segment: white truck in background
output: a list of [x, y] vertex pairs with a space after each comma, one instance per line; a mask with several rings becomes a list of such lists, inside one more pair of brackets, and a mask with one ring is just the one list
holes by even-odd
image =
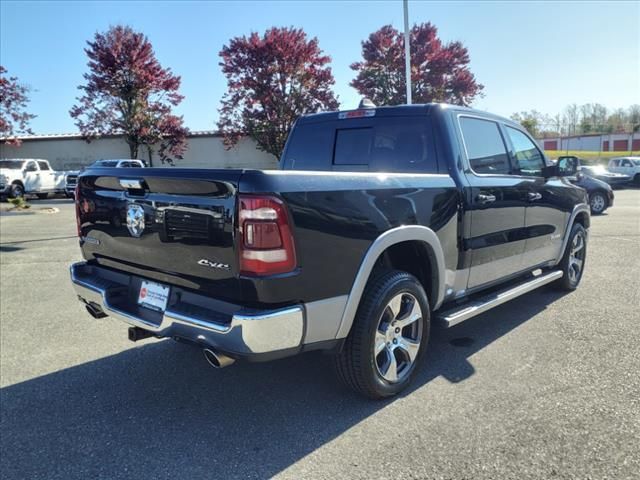
[[633, 183], [640, 186], [640, 157], [636, 156], [627, 156], [623, 157], [612, 158], [609, 162], [608, 168], [611, 172], [623, 174], [627, 175], [631, 178]]
[[18, 198], [23, 197], [27, 194], [33, 194], [42, 199], [46, 198], [50, 193], [64, 193], [65, 189], [65, 172], [54, 171], [47, 160], [41, 159], [0, 159], [0, 195], [12, 198]]

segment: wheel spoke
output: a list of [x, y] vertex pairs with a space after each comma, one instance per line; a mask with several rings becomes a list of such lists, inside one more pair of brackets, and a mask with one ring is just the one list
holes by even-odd
[[584, 243], [582, 235], [577, 235], [574, 239], [573, 243], [573, 247], [571, 253], [573, 255], [577, 254], [576, 253], [584, 248]]
[[392, 319], [396, 319], [399, 315], [401, 310], [402, 304], [402, 295], [400, 294], [393, 298], [389, 303], [387, 307], [391, 311], [392, 315]]
[[386, 380], [393, 382], [398, 379], [397, 372], [397, 362], [394, 354], [392, 350], [386, 349], [389, 361], [387, 368], [383, 375]]
[[400, 342], [397, 347], [406, 353], [409, 359], [409, 363], [413, 363], [418, 353], [419, 347], [420, 347], [420, 343], [402, 336], [402, 338]]
[[385, 335], [380, 332], [381, 331], [376, 331], [375, 342], [374, 357], [377, 357], [384, 349], [386, 345], [386, 340]]
[[422, 312], [418, 302], [415, 299], [412, 303], [410, 311], [407, 313], [403, 319], [397, 321], [397, 325], [401, 328], [403, 328], [413, 323], [422, 318]]

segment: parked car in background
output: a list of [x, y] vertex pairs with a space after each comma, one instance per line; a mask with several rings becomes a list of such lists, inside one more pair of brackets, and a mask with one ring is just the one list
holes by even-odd
[[612, 188], [609, 184], [598, 179], [585, 174], [580, 171], [575, 176], [569, 177], [569, 181], [575, 185], [585, 189], [587, 191], [591, 213], [595, 215], [601, 214], [613, 205], [614, 199], [614, 193]]
[[450, 327], [551, 282], [561, 290], [576, 290], [584, 272], [590, 216], [586, 192], [563, 178], [576, 175], [575, 164], [549, 165], [538, 145], [521, 125], [489, 113], [451, 105], [430, 104], [373, 108], [315, 114], [297, 119], [279, 163], [283, 171], [150, 168], [124, 172], [116, 168], [91, 168], [79, 175], [76, 210], [79, 241], [85, 261], [71, 265], [71, 278], [79, 299], [95, 319], [110, 315], [129, 324], [129, 338], [134, 341], [150, 337], [177, 339], [198, 346], [212, 367], [226, 367], [237, 359], [268, 360], [314, 350], [333, 352], [337, 373], [349, 387], [372, 399], [393, 396], [409, 385], [427, 348], [432, 321]]
[[635, 156], [626, 156], [622, 157], [612, 158], [609, 162], [608, 167], [610, 171], [627, 175], [632, 179], [633, 183], [640, 186], [640, 157]]
[[[95, 162], [88, 167], [92, 169], [97, 168], [145, 168], [146, 166], [145, 162], [135, 159], [111, 159], [107, 160], [100, 160]], [[73, 198], [75, 194], [75, 190], [77, 183], [77, 179], [82, 170], [72, 171], [67, 173], [65, 180], [65, 195], [69, 198]]]
[[44, 199], [51, 193], [60, 193], [64, 192], [65, 186], [65, 172], [54, 171], [47, 160], [41, 159], [2, 159], [0, 162], [0, 194], [12, 198], [20, 198], [27, 194], [35, 194], [39, 198]]
[[631, 177], [628, 175], [609, 171], [604, 165], [595, 165], [591, 166], [587, 165], [583, 165], [579, 167], [578, 171], [583, 174], [609, 184], [612, 187], [620, 187], [626, 185], [631, 181]]
[[621, 186], [628, 183], [631, 179], [630, 176], [609, 171], [607, 168], [601, 165], [585, 165], [582, 159], [573, 155], [568, 155], [566, 156], [560, 156], [558, 160], [564, 159], [575, 163], [578, 171], [593, 178], [595, 178], [612, 186]]

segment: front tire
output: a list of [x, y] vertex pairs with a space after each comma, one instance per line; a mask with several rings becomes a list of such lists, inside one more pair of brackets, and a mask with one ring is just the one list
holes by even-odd
[[606, 197], [604, 193], [599, 191], [594, 193], [589, 197], [590, 209], [592, 214], [596, 215], [601, 214], [605, 211], [608, 206], [608, 202]]
[[10, 189], [9, 196], [11, 198], [23, 198], [24, 196], [24, 188], [21, 184], [17, 183], [13, 183], [15, 184], [12, 184]]
[[370, 280], [364, 293], [350, 333], [341, 352], [336, 357], [335, 362], [337, 373], [343, 383], [358, 393], [372, 399], [381, 399], [395, 395], [407, 387], [414, 377], [418, 365], [427, 347], [430, 329], [430, 312], [428, 298], [420, 283], [414, 276], [402, 271], [392, 270]]
[[565, 251], [559, 266], [563, 273], [563, 277], [559, 279], [555, 285], [558, 289], [565, 291], [572, 291], [577, 288], [583, 275], [587, 251], [587, 234], [585, 229], [580, 223], [575, 223], [572, 227]]

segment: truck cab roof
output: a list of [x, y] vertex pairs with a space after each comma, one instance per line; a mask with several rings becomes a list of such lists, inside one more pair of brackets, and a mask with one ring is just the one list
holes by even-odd
[[429, 115], [435, 112], [442, 112], [448, 110], [456, 111], [504, 122], [521, 128], [519, 124], [507, 118], [503, 117], [484, 111], [462, 106], [443, 103], [428, 103], [421, 104], [367, 107], [350, 110], [346, 110], [308, 114], [300, 117], [296, 123], [300, 125], [329, 121], [350, 119], [355, 118], [363, 118], [375, 116], [379, 117], [412, 116]]

